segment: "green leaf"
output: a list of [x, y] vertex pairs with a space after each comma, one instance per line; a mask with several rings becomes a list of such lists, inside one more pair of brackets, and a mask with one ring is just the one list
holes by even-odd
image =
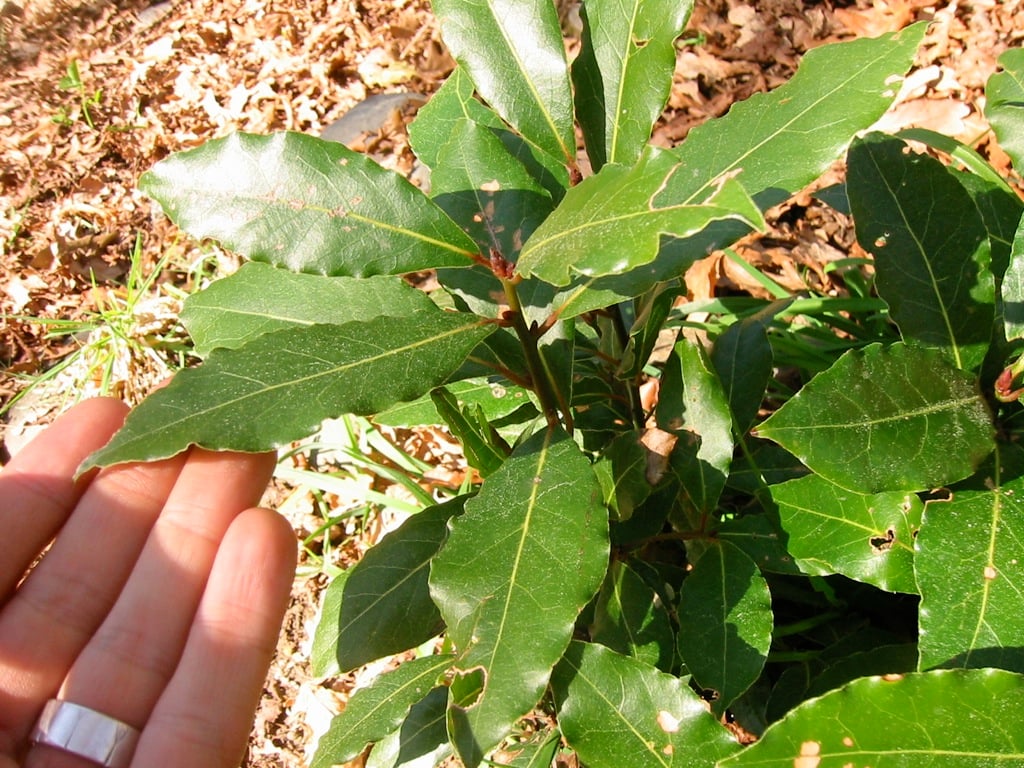
[[716, 339], [711, 352], [711, 361], [725, 391], [734, 426], [739, 434], [745, 433], [755, 419], [773, 370], [773, 351], [766, 331], [776, 315], [789, 305], [789, 300], [774, 302], [752, 315], [732, 324]]
[[326, 768], [349, 761], [359, 755], [369, 743], [378, 741], [401, 725], [412, 706], [426, 697], [438, 682], [438, 678], [450, 667], [454, 657], [446, 654], [406, 661], [397, 668], [376, 678], [370, 686], [358, 691], [350, 697], [343, 712], [333, 719], [327, 732], [321, 738], [310, 768]]
[[988, 463], [976, 477], [954, 488], [950, 501], [928, 501], [917, 542], [916, 569], [921, 596], [920, 615], [920, 667], [998, 667], [1024, 673], [1024, 618], [1020, 610], [1024, 581], [1024, 479], [1019, 470], [1024, 464], [1019, 448], [999, 448], [994, 463]]
[[334, 580], [328, 588], [314, 643], [314, 666], [322, 670], [335, 669], [342, 674], [379, 658], [414, 648], [439, 633], [443, 626], [440, 614], [429, 596], [428, 581], [430, 561], [446, 540], [448, 520], [462, 512], [464, 498], [460, 497], [447, 503], [426, 509], [410, 517], [397, 529], [389, 533], [340, 578]]
[[215, 281], [206, 289], [187, 298], [180, 319], [192, 337], [197, 354], [204, 357], [216, 347], [238, 348], [258, 336], [284, 328], [322, 323], [339, 324], [360, 320], [369, 320], [382, 315], [398, 316], [435, 307], [428, 296], [397, 277], [379, 276], [369, 278], [327, 277], [294, 273], [265, 264], [249, 262], [232, 275]]
[[725, 485], [733, 455], [732, 415], [722, 384], [712, 366], [708, 354], [701, 344], [687, 339], [677, 343], [664, 367], [656, 413], [658, 426], [677, 435], [679, 439], [672, 452], [671, 465], [681, 484], [680, 498], [681, 510], [690, 521], [715, 509]]
[[157, 200], [173, 222], [196, 238], [210, 237], [250, 259], [282, 266], [292, 271], [360, 277], [382, 274], [398, 274], [444, 266], [467, 266], [478, 249], [471, 239], [417, 188], [396, 173], [384, 169], [365, 156], [336, 143], [297, 133], [284, 132], [266, 136], [236, 133], [164, 159], [142, 177], [140, 187]]
[[1012, 245], [1009, 265], [1001, 285], [1003, 305], [1004, 323], [1007, 340], [1015, 340], [1024, 338], [1024, 217], [1018, 224]]
[[514, 261], [522, 245], [553, 208], [553, 203], [547, 191], [533, 177], [522, 163], [514, 157], [492, 130], [463, 118], [453, 124], [449, 140], [438, 156], [438, 165], [431, 177], [434, 201], [454, 220], [462, 223], [484, 253], [495, 251], [510, 261]]
[[631, 517], [635, 508], [651, 494], [651, 485], [647, 478], [648, 464], [648, 451], [642, 443], [640, 434], [632, 429], [616, 436], [594, 465], [594, 471], [602, 487], [603, 501], [614, 514], [613, 520], [624, 521]]
[[606, 162], [632, 164], [637, 160], [668, 100], [676, 62], [675, 39], [682, 33], [693, 7], [693, 1], [666, 0], [618, 2], [610, 0], [590, 0], [582, 10], [584, 25], [581, 50], [571, 69], [577, 96], [576, 113], [581, 126], [592, 167], [598, 171]]
[[968, 477], [993, 448], [993, 428], [990, 414], [973, 377], [953, 367], [941, 353], [901, 344], [890, 346], [875, 345], [845, 353], [831, 368], [817, 375], [781, 408], [757, 428], [758, 435], [776, 441], [823, 478], [842, 487], [866, 494], [889, 490], [924, 490], [938, 487]]
[[675, 658], [675, 636], [667, 609], [655, 591], [634, 571], [624, 562], [617, 560], [612, 563], [597, 599], [591, 631], [593, 641], [666, 672], [671, 671]]
[[[445, 384], [445, 388], [461, 406], [479, 406], [489, 421], [499, 420], [531, 402], [529, 390], [502, 380], [473, 378]], [[393, 405], [374, 416], [374, 423], [405, 427], [443, 424], [442, 420], [429, 394], [410, 402]]]
[[[684, 170], [673, 175], [659, 198], [660, 205], [693, 204], [706, 199], [720, 179], [734, 174], [763, 211], [811, 183], [840, 156], [853, 135], [874, 123], [890, 105], [896, 92], [892, 81], [910, 67], [927, 25], [915, 24], [893, 35], [822, 46], [806, 53], [794, 78], [771, 93], [757, 95], [732, 107], [726, 115], [695, 128], [674, 154]], [[659, 282], [675, 279], [692, 263], [714, 249], [726, 247], [749, 230], [744, 223], [732, 220], [716, 224], [698, 236], [664, 247], [656, 260], [639, 271], [602, 278], [578, 278], [554, 300], [552, 309], [565, 319], [643, 294]]]
[[510, 751], [517, 752], [514, 758], [508, 765], [512, 768], [551, 768], [561, 747], [561, 734], [553, 728], [536, 734], [529, 741], [516, 743]]
[[739, 747], [731, 735], [707, 710], [704, 704], [681, 678], [660, 672], [652, 667], [629, 657], [621, 656], [600, 645], [573, 642], [555, 670], [552, 680], [560, 730], [588, 768], [702, 768], [737, 751]]
[[432, 391], [431, 396], [435, 407], [454, 437], [460, 442], [467, 464], [478, 470], [481, 476], [485, 478], [501, 467], [509, 447], [501, 445], [501, 439], [482, 416], [475, 419], [471, 417], [472, 409], [461, 410], [454, 396], [442, 387]]
[[366, 768], [423, 768], [440, 764], [442, 760], [451, 754], [451, 748], [447, 738], [446, 716], [449, 690], [443, 685], [435, 688], [424, 698], [412, 706], [400, 727], [376, 743], [366, 762]]
[[991, 76], [986, 85], [985, 115], [992, 127], [1000, 146], [1010, 157], [1016, 170], [1020, 173], [1024, 168], [1024, 49], [1016, 48], [1003, 52], [998, 61], [1002, 71]]
[[987, 229], [967, 190], [936, 160], [926, 155], [907, 152], [905, 142], [875, 132], [853, 143], [848, 157], [847, 190], [860, 245], [874, 256], [878, 294], [887, 302], [905, 341], [946, 351], [958, 367], [970, 370], [980, 364], [987, 350], [994, 316], [994, 280], [990, 270], [990, 249]]
[[719, 763], [720, 768], [813, 768], [841, 768], [852, 765], [880, 768], [916, 768], [920, 766], [962, 768], [1016, 764], [1024, 760], [1024, 731], [1012, 725], [1019, 722], [1024, 708], [1024, 677], [1000, 670], [958, 670], [863, 678], [822, 697], [807, 701], [766, 731], [761, 740], [737, 755]]
[[573, 162], [576, 155], [573, 125], [572, 98], [563, 40], [556, 10], [553, 4], [544, 0], [433, 0], [433, 10], [439, 21], [445, 43], [455, 58], [471, 77], [479, 93], [503, 118], [526, 138], [565, 163]]
[[917, 594], [914, 572], [914, 539], [920, 526], [924, 506], [916, 495], [899, 491], [867, 495], [846, 490], [817, 476], [808, 476], [771, 487], [772, 498], [777, 504], [782, 526], [788, 536], [787, 547], [801, 571], [813, 575], [829, 575], [837, 573], [890, 591]]
[[478, 497], [466, 503], [466, 513], [453, 523], [448, 541], [433, 562], [430, 579], [431, 592], [449, 628], [448, 637], [458, 650], [457, 669], [466, 676], [475, 671], [483, 677], [481, 692], [464, 703], [456, 701], [449, 714], [449, 726], [456, 749], [466, 766], [474, 766], [507, 734], [514, 722], [538, 703], [552, 669], [571, 638], [576, 617], [599, 587], [608, 564], [608, 521], [590, 465], [575, 443], [563, 434], [541, 432], [519, 447], [498, 471], [489, 477]]
[[271, 449], [312, 434], [323, 420], [347, 413], [371, 414], [401, 400], [409, 400], [440, 384], [494, 328], [475, 317], [433, 310], [396, 318], [382, 317], [364, 322], [291, 328], [263, 335], [238, 350], [216, 349], [201, 367], [181, 370], [168, 386], [154, 392], [132, 412], [122, 428], [105, 447], [88, 457], [81, 471], [95, 466], [172, 457], [192, 444], [211, 449], [254, 452]]
[[680, 592], [678, 612], [679, 625], [678, 652], [696, 682], [709, 693], [713, 712], [719, 715], [757, 679], [764, 665], [771, 642], [773, 616], [767, 584], [752, 559], [736, 546], [718, 541], [707, 549], [684, 580]]
[[517, 263], [518, 271], [525, 276], [533, 275], [556, 286], [568, 285], [578, 275], [590, 278], [622, 274], [647, 264], [656, 258], [663, 236], [687, 237], [698, 233], [712, 222], [728, 218], [735, 218], [754, 228], [765, 226], [760, 211], [737, 181], [724, 177], [708, 189], [704, 197], [670, 204], [663, 198], [674, 177], [691, 173], [671, 152], [649, 147], [634, 166], [610, 165], [570, 190], [558, 207], [533, 234], [524, 247]]

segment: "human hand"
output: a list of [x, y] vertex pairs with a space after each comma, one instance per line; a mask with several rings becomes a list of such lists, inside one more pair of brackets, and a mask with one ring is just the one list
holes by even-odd
[[[0, 768], [88, 768], [97, 764], [43, 743], [28, 745], [33, 728], [47, 700], [57, 698], [95, 710], [140, 731], [133, 759], [121, 765], [225, 768], [239, 764], [288, 599], [295, 561], [295, 538], [285, 520], [269, 510], [255, 508], [273, 469], [273, 456], [193, 451], [162, 462], [114, 467], [73, 480], [80, 461], [107, 441], [124, 419], [126, 406], [112, 399], [94, 399], [77, 405], [26, 447], [0, 472]], [[54, 535], [54, 543], [38, 563], [32, 565]]]

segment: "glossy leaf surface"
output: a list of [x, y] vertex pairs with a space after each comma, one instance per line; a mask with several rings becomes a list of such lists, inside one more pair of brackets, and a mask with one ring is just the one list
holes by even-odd
[[[531, 393], [523, 387], [509, 384], [505, 381], [474, 378], [443, 385], [461, 406], [479, 406], [490, 421], [499, 420], [531, 402]], [[373, 418], [376, 423], [397, 426], [439, 425], [443, 422], [429, 394], [413, 401], [397, 404], [382, 411]]]
[[1014, 340], [1024, 338], [1024, 217], [1019, 224], [1012, 243], [1010, 259], [1001, 287], [1001, 295], [1003, 302], [1003, 315], [1005, 332], [1008, 340]]
[[394, 172], [382, 168], [369, 158], [340, 144], [297, 133], [285, 132], [264, 136], [236, 133], [167, 158], [142, 177], [141, 188], [157, 200], [173, 222], [196, 238], [209, 237], [253, 260], [271, 263], [298, 272], [361, 277], [379, 274], [398, 274], [443, 266], [468, 265], [477, 248], [470, 238], [418, 189]]
[[608, 522], [590, 464], [573, 441], [563, 434], [542, 432], [521, 445], [496, 473], [490, 476], [477, 497], [466, 503], [466, 513], [453, 523], [450, 537], [432, 565], [429, 587], [448, 626], [448, 636], [458, 650], [457, 669], [467, 673], [478, 670], [484, 675], [482, 692], [467, 704], [453, 704], [448, 723], [456, 750], [465, 764], [475, 766], [508, 732], [516, 720], [530, 710], [541, 697], [553, 667], [570, 640], [577, 615], [598, 589], [608, 564]]
[[[412, 399], [443, 382], [481, 340], [495, 329], [473, 317], [434, 310], [397, 318], [380, 317], [366, 322], [293, 328], [262, 335], [238, 350], [216, 349], [201, 367], [182, 370], [168, 386], [152, 393], [132, 414], [107, 446], [89, 457], [84, 467], [169, 457], [194, 444], [214, 450], [263, 451], [312, 434], [323, 420], [347, 413], [371, 414], [398, 401]], [[419, 372], [409, 377], [409, 369]]]
[[333, 580], [329, 588], [317, 634], [327, 636], [316, 646], [322, 650], [320, 655], [330, 654], [330, 659], [314, 659], [316, 666], [324, 669], [336, 667], [339, 672], [347, 672], [371, 661], [416, 647], [442, 630], [441, 616], [430, 597], [428, 583], [430, 561], [446, 539], [448, 520], [462, 512], [463, 497], [444, 504], [426, 509], [412, 516], [365, 553], [357, 563], [346, 571], [345, 578]]
[[585, 23], [580, 52], [572, 67], [572, 76], [576, 89], [576, 111], [586, 143], [588, 156], [595, 171], [608, 162], [630, 165], [637, 160], [668, 100], [676, 61], [675, 38], [682, 33], [693, 7], [693, 0], [631, 0], [625, 3], [614, 0], [590, 0], [583, 9]]
[[291, 272], [262, 263], [248, 262], [233, 274], [213, 282], [206, 289], [187, 298], [180, 318], [193, 340], [196, 352], [204, 357], [216, 347], [238, 348], [257, 336], [284, 328], [322, 323], [339, 324], [360, 320], [369, 320], [382, 315], [395, 316], [434, 308], [428, 296], [397, 277], [379, 276], [369, 278], [325, 277]]
[[946, 351], [958, 367], [970, 370], [979, 365], [987, 350], [994, 313], [995, 282], [989, 269], [990, 251], [987, 229], [967, 190], [938, 161], [924, 154], [907, 153], [905, 142], [875, 132], [853, 143], [848, 158], [847, 191], [860, 245], [874, 256], [878, 294], [885, 299], [905, 341]]
[[440, 23], [444, 41], [454, 57], [470, 76], [481, 96], [510, 124], [529, 140], [565, 163], [575, 159], [572, 101], [568, 70], [557, 12], [553, 4], [544, 0], [433, 0], [433, 9]]
[[697, 684], [709, 693], [712, 710], [719, 715], [758, 678], [764, 665], [771, 641], [773, 616], [768, 586], [753, 560], [737, 547], [727, 542], [719, 542], [707, 548], [684, 581], [680, 593], [678, 611], [679, 628], [678, 643], [679, 654]]
[[1024, 673], [1024, 617], [1019, 606], [1024, 587], [1024, 481], [1019, 470], [1024, 463], [1019, 449], [1000, 447], [998, 464], [987, 463], [978, 476], [955, 488], [949, 501], [927, 503], [921, 532], [917, 538], [917, 578], [921, 593], [919, 649], [922, 670], [938, 666], [961, 667], [999, 667]]
[[555, 670], [552, 681], [560, 728], [566, 740], [589, 768], [703, 768], [739, 749], [731, 734], [707, 711], [704, 704], [683, 680], [599, 645], [573, 642]]
[[617, 652], [667, 672], [671, 671], [675, 656], [675, 637], [667, 609], [655, 591], [624, 561], [614, 561], [610, 568], [595, 605], [591, 636], [592, 640]]
[[819, 374], [756, 430], [759, 435], [778, 442], [819, 475], [837, 485], [860, 492], [873, 493], [888, 490], [926, 490], [968, 477], [993, 448], [992, 419], [972, 377], [952, 366], [940, 352], [899, 344], [887, 348], [877, 344], [845, 353], [830, 369]]
[[434, 689], [424, 698], [412, 706], [399, 728], [375, 744], [366, 762], [365, 768], [422, 768], [438, 764], [452, 753], [447, 737], [446, 716], [448, 700], [448, 688], [442, 685]]
[[1002, 149], [1011, 157], [1015, 169], [1020, 173], [1024, 167], [1024, 48], [1016, 48], [1006, 51], [1000, 56], [998, 61], [1001, 71], [991, 76], [986, 86], [985, 116], [990, 122]]
[[1024, 677], [1000, 670], [958, 670], [863, 678], [822, 697], [807, 701], [765, 732], [763, 739], [737, 755], [719, 763], [720, 768], [806, 768], [842, 768], [853, 765], [881, 768], [916, 768], [926, 766], [949, 768], [977, 768], [1013, 764], [1024, 760], [1024, 731], [1014, 726], [1024, 708]]
[[727, 179], [708, 189], [706, 196], [683, 202], [669, 203], [662, 198], [673, 177], [690, 172], [670, 153], [651, 146], [634, 166], [609, 165], [568, 192], [559, 206], [534, 233], [523, 248], [517, 267], [522, 275], [537, 277], [556, 286], [568, 285], [576, 275], [592, 278], [621, 274], [654, 261], [664, 235], [684, 237], [696, 234], [715, 221], [734, 217], [753, 229], [764, 225], [760, 211], [737, 181]]
[[851, 492], [814, 475], [770, 487], [772, 496], [777, 505], [782, 527], [788, 536], [787, 547], [802, 572], [814, 575], [829, 575], [837, 573], [891, 591], [917, 593], [914, 571], [914, 539], [920, 526], [924, 506], [915, 494], [896, 491], [869, 495]]
[[400, 726], [412, 706], [428, 695], [453, 660], [452, 655], [438, 655], [407, 661], [394, 670], [380, 676], [368, 687], [358, 691], [350, 697], [343, 712], [332, 720], [330, 727], [320, 740], [311, 768], [326, 768], [349, 761], [360, 754], [369, 743], [377, 741]]
[[[892, 35], [822, 46], [806, 53], [794, 78], [768, 94], [760, 94], [733, 106], [725, 116], [696, 127], [674, 153], [686, 171], [675, 174], [658, 198], [660, 205], [692, 204], [708, 197], [718, 179], [734, 174], [763, 210], [803, 188], [826, 170], [842, 153], [853, 135], [874, 123], [888, 107], [896, 93], [893, 81], [910, 67], [926, 26], [914, 25]], [[657, 259], [638, 271], [602, 278], [578, 278], [555, 299], [554, 308], [563, 317], [570, 317], [642, 294], [661, 281], [677, 278], [690, 264], [715, 248], [728, 246], [749, 229], [742, 222], [726, 222], [709, 229], [700, 236], [664, 249]]]

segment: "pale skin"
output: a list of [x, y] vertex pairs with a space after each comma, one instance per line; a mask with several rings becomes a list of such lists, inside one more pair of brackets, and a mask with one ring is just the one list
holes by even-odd
[[[74, 407], [19, 453], [0, 474], [0, 768], [95, 768], [95, 764], [47, 746], [29, 746], [28, 738], [43, 705], [50, 698], [62, 698], [122, 720], [142, 732], [131, 767], [174, 766], [229, 768], [240, 763], [288, 599], [296, 555], [295, 535], [281, 516], [256, 506], [275, 465], [272, 455], [216, 453], [196, 449], [162, 462], [117, 466], [74, 480], [75, 470], [86, 456], [105, 443], [123, 421], [127, 408], [113, 399], [93, 399]], [[33, 565], [52, 539], [54, 545]]]

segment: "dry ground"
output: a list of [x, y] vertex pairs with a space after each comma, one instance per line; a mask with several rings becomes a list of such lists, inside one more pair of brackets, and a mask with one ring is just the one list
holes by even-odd
[[[0, 369], [0, 408], [38, 376], [87, 342], [85, 334], [53, 336], [56, 321], [80, 321], [79, 332], [116, 315], [145, 354], [111, 367], [108, 381], [87, 364], [68, 374], [55, 389], [89, 393], [106, 388], [134, 401], [184, 358], [174, 316], [181, 297], [233, 265], [230, 255], [180, 235], [135, 188], [140, 174], [163, 156], [230, 131], [298, 130], [316, 134], [373, 93], [408, 91], [429, 95], [452, 67], [425, 0], [201, 0], [150, 4], [142, 0], [0, 0]], [[680, 47], [673, 95], [653, 140], [666, 146], [679, 142], [693, 125], [727, 110], [734, 101], [785, 82], [807, 49], [830, 41], [891, 31], [921, 18], [935, 21], [890, 125], [923, 125], [969, 142], [1005, 171], [1006, 160], [992, 143], [979, 109], [983, 85], [1003, 49], [1020, 45], [1024, 32], [1024, 4], [1020, 0], [960, 2], [921, 0], [764, 0], [699, 0], [687, 36], [694, 44]], [[325, 580], [305, 561], [244, 764], [259, 768], [304, 766], [311, 743], [361, 675], [323, 681], [311, 678], [307, 661], [316, 608]], [[800, 198], [776, 213], [771, 232], [744, 242], [741, 253], [786, 286], [799, 289], [808, 281], [828, 281], [822, 265], [855, 250], [847, 223]], [[402, 114], [392, 114], [357, 141], [382, 161], [405, 171], [411, 167]], [[48, 391], [0, 423], [4, 452], [15, 448], [35, 424], [45, 422], [68, 401]], [[757, 291], [745, 275], [712, 256], [690, 280], [692, 290], [709, 296], [724, 289]], [[316, 525], [316, 510], [308, 492], [280, 487], [276, 494], [302, 538]], [[407, 448], [443, 464], [453, 453], [441, 434], [417, 435]], [[335, 557], [352, 558], [383, 529], [378, 520]], [[132, 264], [155, 282], [137, 298], [128, 286]], [[574, 29], [573, 3], [562, 2], [567, 31]], [[61, 82], [73, 64], [81, 86]]]

